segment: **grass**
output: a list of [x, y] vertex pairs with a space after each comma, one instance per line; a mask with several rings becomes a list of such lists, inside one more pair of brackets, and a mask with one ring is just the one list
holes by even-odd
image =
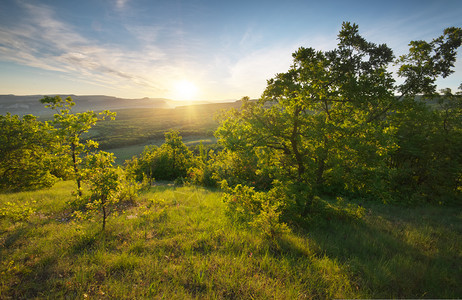
[[153, 187], [118, 215], [110, 217], [106, 232], [102, 233], [98, 222], [72, 220], [67, 203], [72, 197], [73, 182], [61, 182], [49, 190], [0, 195], [0, 209], [7, 207], [6, 203], [25, 203], [33, 211], [27, 219], [15, 219], [8, 215], [0, 218], [0, 298], [91, 298], [216, 299], [298, 299], [325, 298], [462, 298], [462, 214], [460, 208], [432, 207], [410, 208], [372, 203], [365, 205], [368, 214], [357, 222], [338, 219], [322, 220], [271, 241], [251, 229], [231, 224], [225, 215], [220, 192], [196, 187], [177, 187], [162, 185]]

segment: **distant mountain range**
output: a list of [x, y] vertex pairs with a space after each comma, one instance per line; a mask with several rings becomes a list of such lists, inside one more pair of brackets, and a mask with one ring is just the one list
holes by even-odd
[[[152, 98], [130, 99], [99, 95], [84, 96], [72, 95], [59, 95], [64, 99], [69, 96], [77, 103], [72, 109], [73, 112], [82, 112], [90, 110], [97, 111], [109, 110], [114, 111], [133, 108], [174, 108], [178, 106], [182, 106], [192, 104], [205, 104], [211, 102], [203, 101], [195, 101], [191, 102], [187, 101], [178, 101], [162, 98]], [[4, 115], [8, 112], [12, 114], [22, 115], [29, 114], [40, 116], [44, 116], [51, 115], [53, 112], [45, 107], [39, 100], [43, 98], [43, 95], [29, 95], [25, 96], [5, 95], [0, 95], [0, 115]]]

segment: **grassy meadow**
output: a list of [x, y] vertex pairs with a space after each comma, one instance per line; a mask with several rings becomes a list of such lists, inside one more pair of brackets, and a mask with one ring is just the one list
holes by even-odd
[[165, 184], [154, 186], [142, 193], [136, 201], [124, 203], [119, 215], [112, 215], [103, 234], [99, 219], [79, 221], [72, 218], [68, 203], [72, 198], [73, 182], [60, 182], [51, 189], [0, 195], [0, 299], [32, 298], [141, 299], [287, 299], [352, 298], [462, 298], [462, 213], [459, 208], [430, 206], [414, 208], [374, 203], [363, 204], [366, 210], [364, 218], [354, 221], [336, 217], [319, 219], [303, 228], [297, 228], [275, 240], [270, 240], [249, 228], [232, 225], [226, 215], [220, 191], [190, 186], [179, 187]]

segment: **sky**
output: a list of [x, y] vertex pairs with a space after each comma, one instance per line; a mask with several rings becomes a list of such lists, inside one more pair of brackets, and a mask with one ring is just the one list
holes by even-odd
[[[266, 87], [266, 81], [277, 74], [288, 70], [292, 61], [291, 54], [302, 46], [328, 51], [336, 47], [338, 33], [344, 20], [358, 24], [360, 33], [367, 40], [378, 44], [385, 43], [392, 48], [396, 56], [406, 53], [409, 40], [430, 40], [442, 34], [445, 27], [462, 27], [462, 4], [461, 0], [415, 1], [337, 1], [329, 0], [317, 1], [301, 0], [267, 1], [173, 0], [0, 0], [0, 94], [32, 95], [41, 94], [107, 95], [125, 98], [167, 98], [177, 100], [196, 100], [219, 101], [246, 97], [259, 98]], [[458, 54], [455, 72], [451, 77], [438, 81], [438, 88], [450, 87], [455, 90], [462, 82], [462, 55]]]

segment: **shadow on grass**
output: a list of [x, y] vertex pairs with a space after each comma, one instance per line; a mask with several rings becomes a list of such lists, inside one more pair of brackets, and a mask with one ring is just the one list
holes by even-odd
[[85, 233], [87, 234], [82, 234], [69, 249], [70, 250], [69, 252], [73, 255], [78, 255], [94, 249], [97, 245], [98, 239], [102, 238], [101, 237], [101, 233]]
[[29, 231], [30, 231], [31, 227], [26, 225], [23, 225], [17, 228], [7, 235], [4, 241], [3, 246], [6, 248], [4, 249], [10, 248], [18, 241], [24, 236], [26, 236]]
[[[314, 247], [328, 257], [339, 262], [341, 267], [345, 270], [356, 287], [374, 298], [429, 298], [457, 298], [462, 296], [462, 288], [459, 283], [462, 282], [462, 273], [460, 249], [453, 249], [443, 254], [440, 250], [446, 247], [436, 233], [433, 240], [434, 255], [420, 244], [409, 242], [409, 228], [397, 225], [397, 220], [389, 221], [393, 217], [377, 209], [361, 220], [321, 219], [316, 223], [312, 223], [309, 229], [301, 229], [299, 234], [309, 237], [310, 241], [315, 243]], [[304, 255], [303, 250], [289, 241], [281, 239], [279, 243], [282, 251], [297, 256]], [[408, 221], [408, 225], [418, 231], [424, 226], [416, 221]]]
[[51, 284], [51, 278], [55, 277], [54, 267], [57, 261], [57, 257], [49, 255], [36, 262], [26, 271], [20, 277], [18, 282], [11, 287], [11, 296], [15, 299], [28, 299], [45, 297], [49, 294], [50, 290], [57, 288]]
[[[3, 270], [2, 274], [10, 285], [4, 290], [5, 294], [0, 294], [0, 298], [5, 297], [15, 299], [27, 299], [44, 297], [51, 288], [49, 284], [50, 280], [54, 275], [54, 267], [57, 261], [58, 257], [52, 253], [48, 253], [40, 258], [32, 252], [20, 253], [18, 258], [12, 258], [8, 260], [13, 268], [8, 268]], [[30, 244], [29, 237], [30, 233], [33, 229], [34, 224], [28, 223], [20, 226], [7, 235], [4, 242], [1, 253], [2, 256], [8, 257], [12, 248], [14, 250]], [[6, 261], [2, 259], [4, 263]]]

